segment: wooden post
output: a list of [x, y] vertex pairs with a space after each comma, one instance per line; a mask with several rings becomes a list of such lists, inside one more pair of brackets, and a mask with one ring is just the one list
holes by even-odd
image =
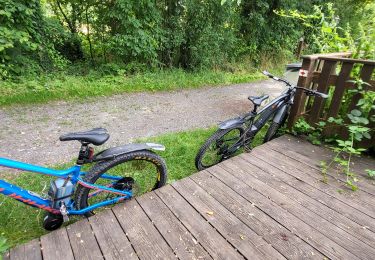
[[[329, 60], [325, 60], [320, 77], [318, 82], [318, 86], [317, 90], [318, 92], [327, 93], [328, 91], [329, 83], [329, 79], [337, 62]], [[309, 123], [312, 124], [316, 123], [320, 120], [320, 116], [323, 108], [324, 103], [324, 99], [320, 97], [315, 97], [314, 99], [314, 103], [311, 110], [309, 117]]]
[[[305, 106], [306, 97], [303, 92], [302, 90], [297, 90], [294, 98], [294, 102], [292, 107], [290, 113], [288, 121], [288, 128], [291, 129], [301, 113]], [[307, 71], [307, 73], [306, 77], [304, 76], [299, 76], [297, 85], [301, 87], [309, 88], [311, 81], [315, 65], [316, 58], [311, 56], [304, 56], [303, 58], [301, 70], [303, 70]]]
[[298, 43], [298, 44], [296, 52], [296, 58], [299, 60], [301, 56], [303, 50], [305, 46], [304, 39], [305, 38], [301, 37]]

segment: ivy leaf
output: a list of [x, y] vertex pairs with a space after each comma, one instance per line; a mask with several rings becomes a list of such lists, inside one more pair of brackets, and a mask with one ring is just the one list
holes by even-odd
[[357, 141], [361, 141], [363, 136], [362, 134], [357, 132], [358, 133], [355, 133], [354, 137]]
[[365, 104], [366, 100], [364, 99], [360, 99], [357, 104], [357, 106], [363, 106], [361, 105]]
[[365, 132], [362, 134], [365, 138], [370, 139], [371, 139], [371, 135], [367, 132]]
[[364, 124], [365, 125], [369, 124], [369, 120], [368, 119], [363, 117], [359, 117], [358, 119], [360, 123]]
[[365, 171], [366, 171], [369, 177], [375, 177], [375, 170], [366, 169]]
[[321, 121], [317, 124], [321, 127], [322, 127], [326, 126], [326, 122], [322, 121]]
[[360, 113], [362, 112], [356, 109], [355, 109], [351, 111], [351, 113], [353, 116], [357, 116], [357, 117], [361, 116], [362, 113]]

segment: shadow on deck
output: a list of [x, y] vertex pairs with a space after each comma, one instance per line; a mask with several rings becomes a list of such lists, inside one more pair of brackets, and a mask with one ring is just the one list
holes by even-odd
[[321, 182], [322, 177], [319, 166], [321, 160], [331, 158], [331, 153], [327, 150], [291, 136], [283, 136], [255, 149], [250, 153], [240, 155], [211, 168], [122, 204], [116, 206], [99, 214], [48, 234], [11, 250], [5, 255], [5, 259], [174, 259], [295, 259], [308, 258], [325, 259], [374, 259], [375, 251], [375, 183], [365, 177], [364, 169], [375, 169], [375, 160], [363, 158], [354, 160], [353, 169], [360, 176], [359, 191], [351, 192], [344, 185], [345, 177], [332, 171], [328, 175], [328, 185]]

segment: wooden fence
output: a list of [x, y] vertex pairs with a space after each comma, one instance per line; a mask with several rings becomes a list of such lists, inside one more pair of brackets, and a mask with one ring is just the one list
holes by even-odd
[[[356, 108], [358, 102], [361, 98], [361, 94], [356, 94], [352, 96], [351, 100], [345, 100], [344, 97], [347, 90], [356, 88], [355, 84], [347, 81], [352, 79], [353, 69], [360, 70], [359, 77], [365, 82], [369, 83], [372, 86], [363, 86], [365, 90], [371, 90], [375, 91], [375, 82], [373, 79], [373, 74], [375, 66], [375, 61], [370, 60], [350, 59], [351, 53], [333, 53], [329, 54], [321, 54], [302, 56], [302, 66], [297, 84], [302, 87], [314, 89], [320, 92], [327, 93], [332, 93], [332, 99], [326, 100], [319, 97], [308, 97], [300, 90], [297, 91], [292, 109], [289, 116], [288, 127], [292, 127], [299, 117], [304, 117], [311, 125], [321, 121], [325, 121], [330, 117], [336, 117], [340, 112], [346, 114]], [[343, 127], [328, 124], [323, 134], [327, 136], [337, 133], [342, 136], [347, 134]], [[372, 132], [372, 140], [366, 142], [365, 146], [369, 147], [375, 145], [375, 134]], [[372, 121], [368, 127], [375, 129], [375, 125]], [[371, 110], [370, 116], [375, 114], [375, 110]]]

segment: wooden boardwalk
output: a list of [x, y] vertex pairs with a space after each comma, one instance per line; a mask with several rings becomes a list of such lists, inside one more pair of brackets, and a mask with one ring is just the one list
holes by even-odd
[[319, 169], [319, 160], [331, 158], [328, 150], [314, 146], [300, 139], [289, 136], [284, 136], [261, 146], [257, 147], [250, 153], [240, 155], [211, 168], [115, 207], [88, 219], [82, 220], [13, 249], [5, 255], [5, 259], [114, 259], [283, 259], [328, 259], [375, 259], [375, 182], [365, 178], [364, 169], [375, 169], [375, 161], [367, 158], [354, 161], [353, 168], [360, 176], [359, 186], [360, 190], [351, 193], [344, 185], [345, 178], [332, 171], [328, 174], [328, 185], [321, 182], [322, 176]]

